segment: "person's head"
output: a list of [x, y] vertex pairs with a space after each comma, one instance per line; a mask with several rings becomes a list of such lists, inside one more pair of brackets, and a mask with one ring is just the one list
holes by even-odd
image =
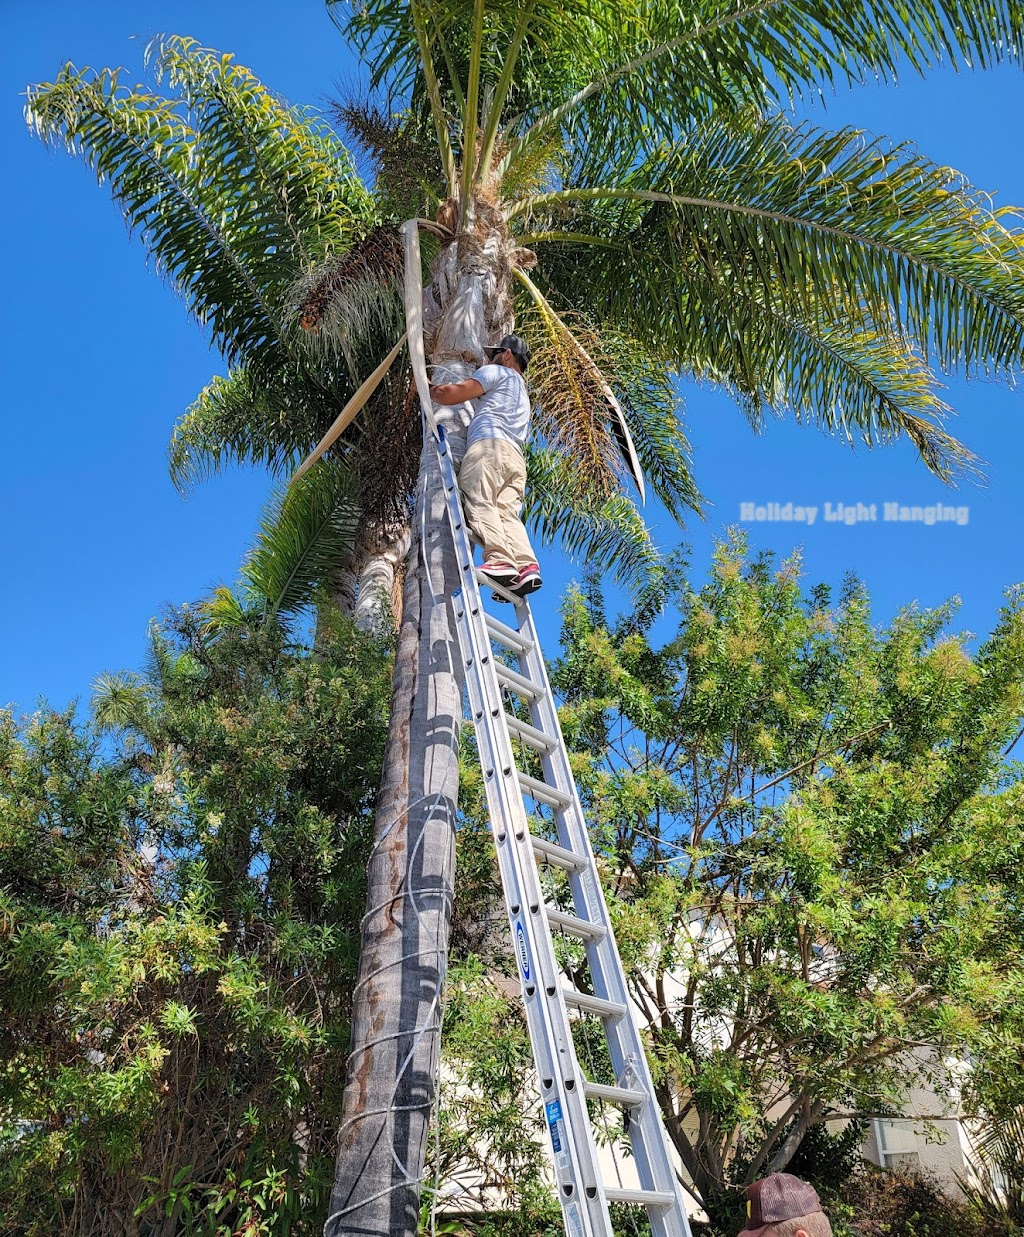
[[746, 1188], [747, 1204], [747, 1221], [738, 1237], [833, 1237], [829, 1221], [822, 1211], [818, 1197], [813, 1187], [791, 1174], [777, 1173], [753, 1183]]
[[513, 334], [505, 335], [496, 345], [484, 349], [490, 363], [497, 364], [516, 369], [520, 374], [525, 374], [529, 363], [531, 354], [528, 346], [522, 338]]

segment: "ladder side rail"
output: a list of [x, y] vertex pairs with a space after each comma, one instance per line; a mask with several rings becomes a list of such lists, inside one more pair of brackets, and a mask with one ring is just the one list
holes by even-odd
[[[467, 691], [476, 726], [477, 739], [485, 778], [485, 794], [501, 879], [506, 911], [517, 965], [534, 1060], [537, 1067], [542, 1104], [551, 1134], [556, 1186], [564, 1210], [576, 1204], [584, 1214], [589, 1211], [587, 1190], [600, 1180], [596, 1170], [589, 1174], [581, 1163], [576, 1139], [569, 1136], [569, 1123], [555, 1124], [553, 1104], [559, 1104], [565, 1117], [571, 1108], [565, 1080], [575, 1073], [570, 1031], [559, 1029], [560, 1018], [551, 1016], [552, 988], [556, 1001], [560, 993], [551, 978], [554, 962], [544, 967], [545, 944], [538, 938], [544, 916], [530, 911], [542, 901], [540, 891], [530, 891], [515, 839], [529, 834], [522, 800], [502, 772], [509, 757], [492, 742], [492, 729], [482, 720], [488, 706], [481, 692], [475, 663], [479, 659], [466, 609], [468, 603], [462, 590], [453, 597], [461, 644], [470, 664], [467, 668]], [[594, 1223], [589, 1215], [573, 1224], [567, 1215], [567, 1229], [572, 1234], [576, 1225], [585, 1237], [604, 1237], [610, 1230]]]
[[656, 1191], [674, 1195], [675, 1207], [647, 1209], [654, 1237], [690, 1237], [684, 1198], [670, 1153], [650, 1070], [600, 882], [583, 810], [569, 760], [532, 615], [526, 609], [520, 617], [520, 631], [529, 648], [519, 659], [521, 672], [545, 689], [529, 706], [534, 725], [558, 740], [557, 747], [541, 756], [546, 781], [571, 794], [572, 804], [557, 813], [561, 846], [589, 857], [586, 868], [568, 874], [577, 915], [607, 929], [601, 937], [584, 942], [596, 995], [627, 1006], [625, 1018], [603, 1022], [613, 1069], [620, 1086], [644, 1090], [650, 1100], [638, 1108], [627, 1108], [630, 1139], [641, 1180], [649, 1181]]
[[503, 704], [473, 565], [473, 550], [464, 521], [451, 459], [442, 433], [438, 449], [463, 586], [452, 598], [460, 644], [466, 666], [465, 678], [483, 766], [485, 790], [534, 1055], [541, 1081], [542, 1099], [551, 1138], [560, 1201], [570, 1237], [610, 1237], [612, 1232], [566, 1007], [532, 847], [523, 797], [519, 789], [511, 742], [503, 720]]

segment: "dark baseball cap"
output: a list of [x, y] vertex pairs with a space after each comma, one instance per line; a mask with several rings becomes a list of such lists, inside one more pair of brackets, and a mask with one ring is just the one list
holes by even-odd
[[496, 345], [485, 348], [485, 352], [489, 358], [507, 349], [513, 353], [524, 372], [528, 366], [531, 355], [529, 347], [521, 337], [513, 334], [507, 334]]
[[813, 1187], [795, 1176], [785, 1173], [776, 1173], [753, 1183], [746, 1188], [747, 1204], [747, 1220], [740, 1234], [756, 1237], [775, 1224], [809, 1215], [821, 1211], [819, 1198]]

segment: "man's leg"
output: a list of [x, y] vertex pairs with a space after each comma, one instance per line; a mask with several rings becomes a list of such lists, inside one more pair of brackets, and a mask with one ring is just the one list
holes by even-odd
[[498, 505], [498, 498], [505, 481], [504, 462], [498, 449], [504, 444], [492, 439], [483, 439], [471, 444], [467, 449], [460, 468], [458, 480], [468, 527], [473, 537], [484, 548], [484, 569], [493, 568], [494, 578], [502, 584], [514, 580], [519, 570], [514, 546], [507, 543], [505, 527]]
[[525, 461], [520, 450], [510, 443], [498, 442], [504, 466], [504, 483], [497, 496], [497, 506], [501, 518], [504, 540], [511, 552], [518, 571], [510, 590], [521, 597], [540, 589], [542, 581], [536, 558], [520, 516], [524, 496], [526, 477]]
[[496, 496], [496, 505], [502, 528], [503, 543], [508, 549], [512, 561], [521, 570], [537, 562], [524, 525], [520, 517], [525, 492], [526, 468], [521, 452], [511, 444], [498, 441], [503, 466], [503, 483]]

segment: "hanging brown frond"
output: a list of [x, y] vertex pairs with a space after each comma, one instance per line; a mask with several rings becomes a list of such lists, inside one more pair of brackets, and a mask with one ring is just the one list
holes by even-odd
[[403, 253], [400, 238], [392, 225], [382, 225], [373, 229], [345, 255], [333, 258], [303, 280], [297, 292], [297, 315], [300, 326], [307, 331], [313, 331], [338, 316], [338, 309], [348, 310], [358, 304], [360, 294], [371, 284], [378, 289], [397, 287], [403, 268]]
[[[615, 375], [615, 358], [605, 356], [603, 337], [584, 316], [573, 313], [558, 313], [525, 272], [526, 262], [518, 262], [513, 273], [531, 297], [528, 307], [520, 315], [520, 327], [526, 330], [534, 348], [530, 371], [531, 391], [541, 407], [538, 426], [550, 445], [573, 458], [579, 492], [600, 503], [619, 490], [627, 476], [636, 484], [642, 502], [646, 498], [643, 474], [625, 415], [607, 375]], [[529, 249], [517, 253], [532, 255]]]
[[360, 506], [367, 521], [387, 525], [409, 517], [411, 496], [417, 479], [421, 446], [421, 426], [418, 402], [409, 366], [405, 363], [395, 365], [374, 394], [358, 421], [358, 436], [354, 448], [359, 460], [355, 471], [358, 478]]

